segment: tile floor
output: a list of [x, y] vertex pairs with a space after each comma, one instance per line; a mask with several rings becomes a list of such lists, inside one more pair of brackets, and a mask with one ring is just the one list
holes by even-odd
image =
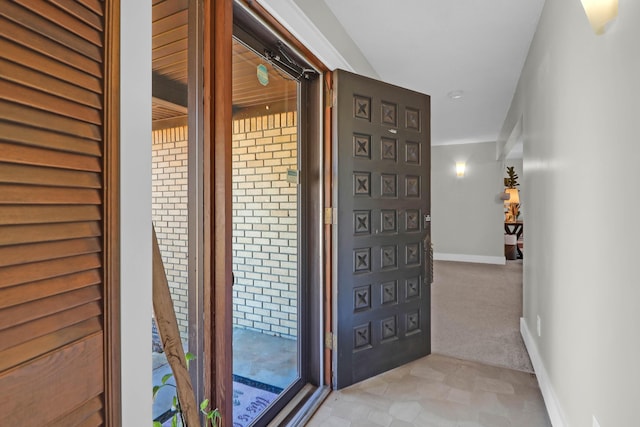
[[[308, 427], [409, 427], [413, 426], [426, 427], [551, 427], [535, 375], [528, 373], [471, 362], [440, 355], [431, 355], [339, 391], [332, 392], [307, 424]], [[295, 354], [296, 342], [236, 328], [234, 332], [234, 373], [257, 381], [285, 388], [297, 375]], [[170, 368], [159, 361], [154, 364], [154, 379], [158, 380]]]
[[431, 355], [339, 391], [332, 392], [309, 422], [307, 427], [377, 427], [408, 427], [412, 426], [429, 427], [499, 427], [506, 426], [529, 427], [542, 427], [551, 426], [535, 376], [527, 373], [470, 362], [439, 355]]
[[284, 389], [288, 387], [298, 376], [297, 363], [297, 341], [274, 336], [240, 328], [233, 328], [233, 373], [240, 376]]

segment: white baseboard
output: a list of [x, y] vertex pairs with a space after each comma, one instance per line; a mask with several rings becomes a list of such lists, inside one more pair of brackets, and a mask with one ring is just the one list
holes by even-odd
[[552, 426], [555, 427], [564, 427], [568, 426], [559, 402], [547, 373], [533, 336], [524, 317], [520, 319], [520, 331], [531, 360], [535, 372]]
[[451, 254], [434, 252], [434, 260], [448, 261], [463, 262], [476, 263], [491, 264], [504, 265], [506, 261], [504, 256], [500, 257], [492, 256], [470, 255], [466, 254]]

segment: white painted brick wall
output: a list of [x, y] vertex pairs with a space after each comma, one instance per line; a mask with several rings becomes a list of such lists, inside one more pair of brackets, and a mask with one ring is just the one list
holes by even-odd
[[235, 325], [275, 335], [291, 338], [297, 337], [297, 187], [286, 181], [287, 169], [297, 169], [297, 116], [294, 112], [233, 120], [233, 149], [232, 153], [233, 171], [233, 240], [234, 244], [233, 269], [236, 279], [233, 291], [233, 317]]
[[187, 343], [188, 335], [188, 228], [187, 209], [188, 185], [187, 140], [188, 136], [187, 127], [182, 127], [153, 131], [152, 136], [152, 216], [158, 239], [173, 301], [179, 328], [183, 342]]

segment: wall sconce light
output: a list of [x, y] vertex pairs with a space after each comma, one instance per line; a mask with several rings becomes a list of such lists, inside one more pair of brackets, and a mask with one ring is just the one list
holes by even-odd
[[584, 9], [595, 34], [600, 35], [604, 33], [606, 24], [618, 16], [618, 0], [581, 0]]
[[457, 177], [464, 177], [466, 167], [466, 163], [464, 162], [456, 162], [456, 173]]

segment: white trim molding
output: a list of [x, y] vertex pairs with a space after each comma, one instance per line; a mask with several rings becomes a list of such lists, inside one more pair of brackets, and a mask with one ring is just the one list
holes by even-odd
[[559, 401], [552, 385], [533, 336], [524, 317], [520, 318], [520, 329], [525, 345], [530, 357], [540, 388], [545, 404], [551, 423], [553, 427], [567, 427], [566, 419], [563, 412]]
[[460, 254], [455, 254], [439, 253], [435, 252], [434, 255], [434, 260], [443, 261], [467, 262], [472, 263], [492, 264], [501, 265], [505, 265], [506, 261], [504, 256], [484, 256], [480, 255]]
[[257, 0], [260, 5], [289, 31], [301, 42], [311, 50], [316, 57], [326, 65], [329, 69], [333, 70], [338, 68], [353, 72], [355, 71], [350, 63], [335, 47], [300, 8], [293, 0], [283, 0], [275, 1]]

